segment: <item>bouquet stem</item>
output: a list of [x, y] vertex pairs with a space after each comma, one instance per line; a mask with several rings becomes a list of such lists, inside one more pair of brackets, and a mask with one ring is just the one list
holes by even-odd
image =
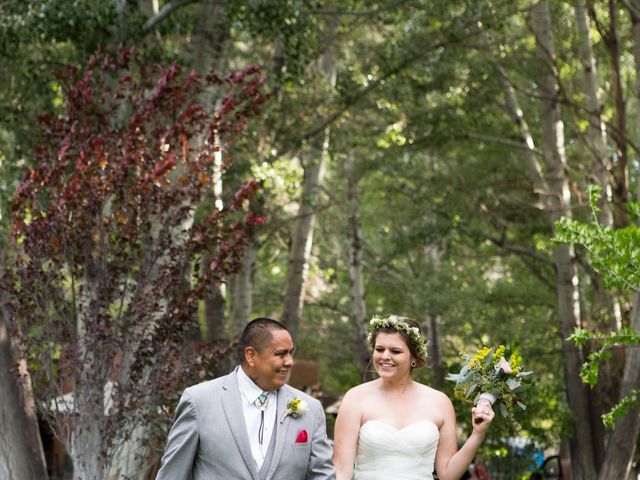
[[[488, 402], [491, 406], [495, 403], [497, 399], [496, 396], [491, 393], [487, 392], [483, 392], [485, 393], [481, 393], [476, 399], [476, 403], [475, 401], [476, 406], [479, 406], [481, 402]], [[483, 418], [475, 418], [474, 421], [475, 424], [479, 424], [483, 422]]]

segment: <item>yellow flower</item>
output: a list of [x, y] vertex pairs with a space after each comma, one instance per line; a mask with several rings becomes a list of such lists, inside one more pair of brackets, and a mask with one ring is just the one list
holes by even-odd
[[495, 351], [493, 358], [493, 365], [497, 364], [504, 355], [506, 348], [504, 345], [499, 345]]
[[514, 353], [516, 352], [512, 353], [509, 359], [509, 363], [511, 366], [514, 374], [516, 374], [520, 373], [522, 365], [522, 357], [516, 353]]
[[282, 424], [287, 416], [291, 416], [293, 418], [297, 418], [306, 412], [309, 408], [308, 403], [297, 397], [290, 401], [287, 405], [287, 409], [279, 422]]
[[469, 365], [470, 368], [474, 368], [478, 363], [482, 363], [487, 355], [489, 354], [490, 350], [488, 347], [483, 347], [477, 351]]

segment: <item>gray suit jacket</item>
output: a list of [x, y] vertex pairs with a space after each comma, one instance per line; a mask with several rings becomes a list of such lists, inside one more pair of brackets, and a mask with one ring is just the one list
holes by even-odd
[[[155, 480], [226, 480], [230, 479], [259, 480], [258, 470], [252, 454], [241, 405], [241, 399], [235, 371], [228, 375], [187, 388], [180, 399], [176, 412], [174, 423], [169, 434], [161, 468]], [[335, 471], [332, 461], [332, 450], [327, 440], [325, 414], [319, 401], [285, 384], [279, 391], [277, 407], [275, 449], [265, 480], [335, 480]], [[297, 418], [288, 417], [280, 423], [289, 401], [297, 397], [308, 402], [309, 410]], [[305, 443], [295, 443], [302, 430], [306, 430], [308, 439]]]

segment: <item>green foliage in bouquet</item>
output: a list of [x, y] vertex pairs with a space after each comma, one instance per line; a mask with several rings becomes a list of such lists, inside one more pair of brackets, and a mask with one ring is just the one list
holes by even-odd
[[458, 374], [448, 374], [447, 380], [457, 382], [453, 392], [456, 398], [475, 403], [481, 394], [488, 393], [494, 396], [496, 400], [494, 405], [503, 417], [515, 424], [513, 413], [516, 406], [523, 410], [527, 410], [524, 403], [526, 399], [527, 379], [532, 372], [522, 370], [522, 358], [516, 353], [512, 353], [507, 361], [505, 354], [507, 349], [503, 344], [493, 348], [483, 347], [476, 351], [474, 355], [460, 353], [465, 363]]

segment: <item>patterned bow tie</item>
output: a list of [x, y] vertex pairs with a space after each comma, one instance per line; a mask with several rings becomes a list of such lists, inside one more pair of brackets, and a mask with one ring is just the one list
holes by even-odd
[[264, 420], [265, 410], [267, 409], [268, 403], [269, 397], [268, 399], [269, 392], [263, 391], [259, 396], [254, 402], [254, 405], [261, 410], [261, 419], [259, 428], [258, 432], [258, 436], [259, 444], [262, 445], [264, 436]]

